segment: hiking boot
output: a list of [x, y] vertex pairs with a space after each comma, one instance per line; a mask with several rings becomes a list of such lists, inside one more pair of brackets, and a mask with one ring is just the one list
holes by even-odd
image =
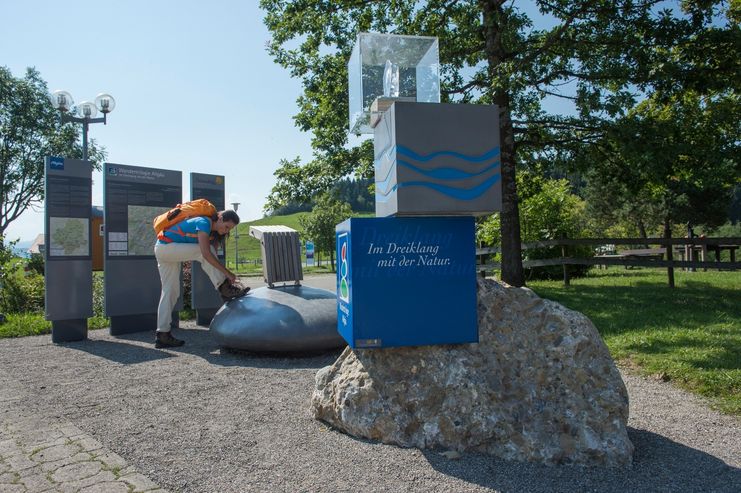
[[184, 345], [185, 341], [174, 338], [170, 332], [159, 332], [159, 330], [156, 334], [155, 348], [178, 347]]
[[249, 292], [250, 288], [245, 286], [238, 280], [231, 284], [227, 278], [219, 287], [218, 291], [224, 302], [229, 301], [241, 297], [245, 295]]

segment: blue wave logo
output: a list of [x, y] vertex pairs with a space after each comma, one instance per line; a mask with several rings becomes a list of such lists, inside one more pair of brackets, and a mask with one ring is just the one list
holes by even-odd
[[[409, 187], [423, 187], [458, 200], [474, 200], [484, 193], [501, 180], [500, 148], [497, 146], [481, 154], [469, 155], [453, 151], [444, 150], [423, 155], [401, 145], [387, 147], [378, 153], [374, 163], [376, 171], [376, 202], [386, 203], [398, 189]], [[397, 165], [412, 170], [422, 178], [395, 183]], [[484, 180], [469, 188], [456, 187], [451, 184], [438, 182], [452, 182], [471, 179], [478, 177]], [[444, 158], [445, 165], [437, 167], [419, 164], [428, 163], [439, 158]], [[381, 170], [385, 170], [383, 178], [379, 179]], [[464, 161], [456, 166], [455, 161]], [[400, 155], [409, 159], [399, 159]], [[397, 158], [393, 159], [395, 149]]]
[[425, 155], [421, 155], [410, 149], [404, 146], [396, 145], [397, 153], [401, 154], [418, 161], [427, 162], [441, 156], [448, 156], [463, 160], [470, 162], [481, 162], [489, 160], [495, 157], [499, 156], [500, 150], [499, 145], [480, 155], [472, 156], [452, 151], [443, 151], [435, 152]]
[[480, 184], [469, 189], [457, 188], [439, 184], [422, 181], [415, 181], [403, 182], [393, 186], [389, 193], [381, 195], [377, 192], [376, 195], [376, 201], [383, 203], [387, 202], [391, 197], [391, 192], [396, 192], [399, 188], [410, 187], [423, 187], [431, 189], [443, 194], [459, 200], [472, 200], [480, 196], [495, 184], [500, 181], [502, 175], [496, 174]]

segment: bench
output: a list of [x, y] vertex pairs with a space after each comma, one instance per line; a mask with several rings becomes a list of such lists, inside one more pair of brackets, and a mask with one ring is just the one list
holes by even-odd
[[598, 256], [614, 256], [616, 253], [616, 246], [613, 244], [605, 244], [599, 246], [595, 248], [595, 254]]
[[626, 258], [655, 258], [662, 259], [666, 252], [666, 248], [650, 248], [646, 249], [637, 249], [625, 250], [621, 251], [618, 255]]
[[[666, 248], [649, 248], [647, 249], [634, 249], [624, 250], [614, 254], [604, 254], [595, 256], [596, 259], [608, 259], [610, 258], [627, 259], [653, 258], [662, 260], [666, 252]], [[627, 270], [630, 266], [626, 265], [625, 267]], [[604, 265], [605, 269], [607, 266], [605, 263]]]

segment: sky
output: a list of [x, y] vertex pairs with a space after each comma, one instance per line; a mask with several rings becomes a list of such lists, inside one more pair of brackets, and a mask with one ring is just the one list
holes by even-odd
[[[8, 67], [15, 77], [22, 77], [30, 65], [38, 69], [51, 90], [63, 89], [71, 93], [76, 103], [94, 99], [101, 91], [112, 95], [117, 103], [106, 124], [91, 124], [88, 136], [107, 149], [107, 162], [182, 171], [184, 199], [188, 200], [190, 172], [224, 174], [227, 203], [239, 202], [238, 214], [246, 221], [262, 217], [262, 209], [275, 181], [273, 174], [282, 158], [292, 159], [300, 155], [303, 163], [311, 159], [310, 135], [295, 128], [293, 117], [297, 112], [296, 99], [301, 93], [301, 83], [271, 59], [264, 46], [270, 38], [257, 0], [160, 0], [92, 1], [0, 0], [2, 24], [0, 31], [0, 65]], [[28, 211], [8, 227], [7, 239], [33, 240], [43, 229], [43, 208], [38, 211]], [[101, 172], [93, 172], [93, 205], [103, 205]]]
[[[227, 203], [240, 202], [238, 212], [244, 222], [262, 217], [265, 200], [275, 182], [274, 172], [282, 159], [300, 158], [304, 164], [311, 159], [310, 135], [295, 128], [293, 117], [298, 111], [296, 101], [301, 93], [301, 83], [273, 61], [265, 48], [270, 38], [257, 0], [71, 0], [63, 2], [44, 0], [0, 0], [0, 66], [7, 66], [15, 77], [22, 77], [29, 66], [37, 68], [51, 90], [64, 89], [79, 103], [105, 91], [116, 99], [116, 108], [109, 116], [107, 125], [92, 124], [88, 135], [107, 150], [107, 162], [182, 171], [184, 199], [188, 200], [190, 172], [224, 175]], [[7, 240], [32, 241], [43, 229], [43, 207], [27, 211], [7, 228]], [[551, 26], [553, 21], [538, 14], [532, 0], [523, 0], [519, 4], [541, 28]], [[102, 172], [93, 172], [93, 205], [103, 205]], [[553, 106], [560, 113], [572, 111]]]

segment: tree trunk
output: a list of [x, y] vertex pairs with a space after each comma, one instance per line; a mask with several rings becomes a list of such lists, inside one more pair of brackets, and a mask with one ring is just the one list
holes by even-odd
[[521, 286], [525, 285], [521, 254], [521, 242], [518, 199], [516, 187], [516, 176], [514, 146], [514, 136], [508, 106], [500, 106], [500, 121], [502, 192], [501, 229], [502, 269], [502, 281], [514, 286]]
[[[495, 87], [494, 102], [499, 106], [500, 122], [500, 152], [502, 183], [502, 196], [501, 225], [502, 281], [517, 287], [525, 285], [521, 254], [521, 243], [518, 200], [516, 186], [516, 164], [513, 126], [510, 113], [510, 97], [506, 88]], [[495, 68], [502, 62], [505, 53], [502, 43], [503, 0], [481, 0], [481, 4], [483, 12], [484, 30], [489, 70], [493, 80]]]
[[[670, 288], [675, 288], [674, 272], [674, 268], [670, 265], [667, 269], [668, 279], [668, 283]], [[664, 222], [664, 239], [671, 239], [672, 237], [671, 224], [668, 218]], [[673, 245], [669, 244], [665, 244], [666, 252], [666, 258], [670, 263], [673, 259]]]
[[[640, 219], [638, 219], [637, 222], [637, 226], [639, 230], [640, 237], [646, 240], [648, 237], [645, 226], [644, 222]], [[644, 243], [644, 248], [649, 248], [649, 245], [646, 243]]]

